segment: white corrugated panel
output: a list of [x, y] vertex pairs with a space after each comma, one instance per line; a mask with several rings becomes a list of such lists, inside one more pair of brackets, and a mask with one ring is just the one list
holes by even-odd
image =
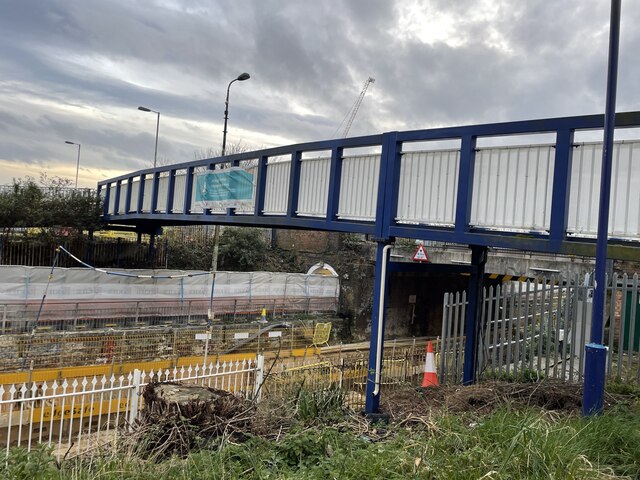
[[[637, 189], [640, 184], [640, 142], [615, 142], [613, 153], [609, 224], [609, 236], [621, 238], [638, 238], [640, 234], [640, 205]], [[570, 196], [567, 232], [579, 236], [597, 236], [597, 231], [602, 154], [602, 143], [581, 144], [573, 150], [573, 155]]]
[[159, 178], [158, 186], [157, 207], [157, 212], [162, 213], [166, 213], [167, 197], [168, 193], [169, 175], [164, 175]]
[[128, 207], [126, 204], [126, 198], [129, 185], [125, 182], [121, 183], [120, 191], [118, 209], [118, 214], [123, 214], [128, 213]]
[[137, 207], [137, 203], [140, 187], [140, 181], [139, 177], [134, 179], [131, 185], [131, 197], [130, 204], [128, 207], [128, 212], [135, 212]]
[[142, 210], [143, 212], [148, 213], [151, 211], [151, 207], [153, 190], [153, 176], [149, 176], [145, 178], [144, 183], [143, 201]]
[[362, 155], [364, 156], [345, 157], [342, 162], [342, 168], [340, 192], [338, 218], [366, 221], [375, 220], [379, 177], [380, 155]]
[[471, 225], [504, 230], [525, 231], [547, 231], [550, 224], [552, 188], [555, 149], [548, 145], [483, 149], [476, 152], [476, 157], [471, 218]]
[[173, 205], [172, 208], [172, 213], [183, 213], [184, 208], [184, 204], [186, 184], [186, 172], [177, 172], [175, 176]]
[[108, 214], [112, 215], [116, 213], [115, 210], [116, 185], [117, 184], [113, 183], [109, 185], [109, 197]]
[[278, 161], [267, 164], [267, 169], [266, 186], [263, 213], [267, 215], [282, 215], [286, 214], [288, 201], [289, 184], [290, 176], [291, 160], [286, 161]]
[[327, 204], [328, 200], [329, 182], [331, 158], [311, 158], [309, 159], [303, 159], [301, 163], [300, 184], [297, 214], [301, 216], [326, 217]]
[[450, 226], [455, 223], [455, 213], [459, 165], [459, 150], [444, 150], [403, 153], [401, 160], [397, 215], [397, 222]]

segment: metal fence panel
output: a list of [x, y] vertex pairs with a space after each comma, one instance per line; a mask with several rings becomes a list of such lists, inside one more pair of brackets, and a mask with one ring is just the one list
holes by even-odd
[[[532, 378], [554, 378], [569, 382], [582, 382], [584, 369], [584, 346], [590, 338], [593, 286], [589, 279], [581, 282], [578, 276], [566, 280], [559, 275], [532, 281], [491, 286], [484, 291], [478, 350], [478, 378], [490, 378], [524, 380]], [[608, 288], [603, 329], [603, 343], [608, 347], [607, 360], [607, 371], [609, 378], [640, 383], [640, 310], [638, 290], [638, 274], [632, 277], [615, 275], [607, 281]], [[458, 329], [454, 319], [464, 311], [465, 303], [452, 294], [445, 294], [444, 301], [440, 365], [443, 382], [455, 383], [462, 381], [458, 366], [462, 359], [461, 353], [463, 332]]]

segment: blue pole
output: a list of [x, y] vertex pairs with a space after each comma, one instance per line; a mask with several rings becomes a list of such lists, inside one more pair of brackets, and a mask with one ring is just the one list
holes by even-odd
[[384, 314], [386, 291], [386, 281], [387, 277], [386, 268], [390, 247], [383, 242], [378, 242], [377, 248], [375, 274], [374, 292], [372, 308], [372, 315], [369, 358], [367, 375], [366, 390], [365, 413], [371, 415], [378, 413], [380, 400], [380, 381], [382, 366], [384, 327]]
[[606, 286], [605, 282], [608, 236], [608, 223], [610, 203], [612, 160], [612, 154], [615, 124], [615, 113], [620, 25], [621, 0], [611, 0], [611, 7], [608, 69], [601, 176], [596, 256], [594, 282], [594, 289], [593, 310], [591, 328], [591, 344], [585, 346], [585, 365], [583, 407], [583, 415], [601, 414], [604, 394], [604, 384], [606, 356], [602, 354], [604, 347], [602, 343], [603, 318], [605, 299]]
[[469, 291], [465, 330], [466, 334], [464, 355], [463, 376], [463, 385], [470, 385], [476, 383], [477, 359], [477, 352], [479, 328], [483, 303], [484, 274], [487, 257], [487, 247], [472, 246], [472, 255], [471, 262], [473, 269], [469, 281], [468, 293]]

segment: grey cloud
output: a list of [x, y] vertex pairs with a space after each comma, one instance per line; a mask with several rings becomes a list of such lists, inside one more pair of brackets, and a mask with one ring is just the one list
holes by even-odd
[[[378, 133], [384, 128], [414, 128], [591, 113], [604, 109], [608, 6], [597, 0], [580, 2], [536, 0], [521, 2], [496, 0], [499, 15], [490, 22], [482, 18], [479, 3], [471, 0], [434, 0], [424, 4], [454, 16], [464, 45], [425, 44], [416, 39], [402, 41], [391, 34], [406, 3], [383, 0], [299, 1], [188, 1], [169, 9], [161, 2], [38, 0], [7, 0], [0, 4], [0, 66], [5, 74], [0, 83], [0, 131], [0, 158], [26, 163], [45, 157], [66, 161], [67, 152], [59, 146], [62, 137], [80, 137], [97, 164], [131, 170], [148, 166], [154, 140], [153, 118], [143, 120], [136, 108], [140, 104], [162, 111], [159, 154], [177, 161], [190, 160], [196, 150], [219, 145], [220, 131], [211, 131], [211, 124], [221, 124], [227, 83], [243, 70], [252, 73], [251, 81], [233, 87], [230, 115], [230, 136], [237, 139], [240, 131], [300, 141], [329, 138], [356, 99], [368, 75], [377, 78], [359, 111], [351, 135]], [[634, 25], [640, 21], [640, 5], [624, 2], [618, 106], [623, 110], [638, 108], [637, 80], [640, 68], [634, 57], [640, 45], [640, 35]], [[90, 70], [78, 70], [75, 62], [82, 58], [101, 59], [119, 66], [134, 63], [150, 78], [167, 78], [181, 71], [188, 84], [160, 90], [133, 83], [132, 79], [107, 77]], [[131, 113], [126, 122], [97, 117], [85, 123], [57, 117], [56, 110], [12, 111], [11, 100], [21, 95], [59, 106], [88, 105], [100, 110], [118, 107]], [[501, 50], [487, 40], [497, 31], [510, 50]], [[197, 145], [176, 133], [189, 130], [199, 140]], [[423, 28], [434, 28], [431, 19]], [[604, 28], [604, 35], [593, 35]]]

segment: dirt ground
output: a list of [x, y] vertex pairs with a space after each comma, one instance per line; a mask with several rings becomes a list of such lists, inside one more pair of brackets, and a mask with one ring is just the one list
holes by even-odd
[[[381, 408], [394, 420], [401, 419], [411, 415], [422, 415], [428, 410], [436, 410], [454, 413], [474, 412], [480, 414], [486, 414], [506, 404], [510, 404], [512, 408], [538, 407], [547, 410], [581, 414], [583, 389], [581, 385], [548, 381], [537, 383], [521, 383], [489, 382], [468, 386], [442, 386], [427, 388], [406, 388], [388, 392], [383, 396]], [[604, 409], [609, 408], [619, 402], [629, 400], [625, 396], [606, 394]]]

